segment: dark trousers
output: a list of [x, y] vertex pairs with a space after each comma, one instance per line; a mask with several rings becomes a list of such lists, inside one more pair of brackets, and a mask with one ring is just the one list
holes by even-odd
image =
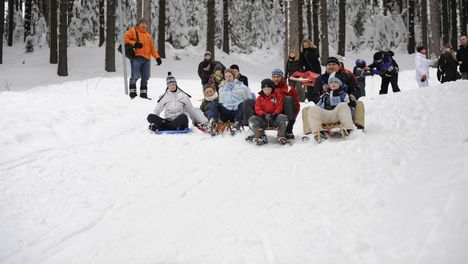
[[391, 82], [393, 92], [400, 92], [400, 90], [398, 86], [398, 74], [393, 74], [390, 76], [383, 75], [382, 78], [381, 89], [379, 92], [379, 94], [387, 94], [388, 92], [388, 87]]
[[243, 119], [243, 103], [239, 103], [237, 110], [230, 110], [226, 109], [223, 105], [218, 102], [220, 101], [213, 101], [212, 105], [211, 106], [208, 118], [211, 119], [211, 118], [218, 119], [223, 122], [227, 122], [228, 121], [232, 122], [237, 121], [241, 123]]
[[283, 114], [285, 114], [288, 118], [288, 122], [286, 130], [286, 133], [291, 134], [294, 126], [298, 110], [294, 100], [291, 96], [286, 96], [283, 101]]
[[255, 108], [254, 110], [255, 104], [255, 100], [251, 99], [245, 99], [243, 103], [243, 125], [249, 125], [249, 120], [254, 114], [255, 116]]
[[155, 123], [159, 128], [159, 130], [182, 130], [187, 128], [188, 126], [188, 119], [187, 115], [183, 114], [182, 114], [178, 116], [173, 120], [168, 120], [160, 117], [160, 116], [153, 114], [149, 114], [147, 118], [148, 122], [151, 123]]
[[[268, 127], [277, 127], [278, 129], [278, 136], [281, 137], [285, 137], [286, 135], [286, 128], [288, 123], [288, 119], [284, 114], [280, 114], [274, 119], [273, 119], [269, 122], [266, 121], [264, 117], [256, 116], [252, 116], [249, 120], [249, 126], [251, 130], [255, 133], [256, 133], [257, 129], [261, 129], [263, 130], [267, 128]], [[262, 135], [266, 132], [262, 131]]]

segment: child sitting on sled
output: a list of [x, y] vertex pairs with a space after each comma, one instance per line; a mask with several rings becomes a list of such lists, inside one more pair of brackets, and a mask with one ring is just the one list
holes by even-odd
[[[208, 120], [200, 109], [193, 107], [193, 106], [190, 100], [190, 96], [177, 86], [176, 80], [169, 71], [166, 79], [167, 87], [165, 92], [159, 99], [153, 113], [149, 114], [147, 118], [149, 125], [149, 129], [153, 131], [172, 130], [183, 130], [188, 128], [188, 116], [197, 124], [206, 124]], [[165, 109], [164, 118], [160, 117], [160, 113]]]
[[265, 129], [272, 127], [278, 128], [278, 142], [283, 145], [287, 143], [286, 134], [286, 130], [288, 119], [286, 115], [282, 114], [283, 108], [283, 97], [277, 93], [274, 93], [274, 89], [275, 85], [271, 79], [264, 79], [261, 83], [261, 90], [255, 104], [255, 115], [249, 118], [249, 126], [254, 134], [246, 138], [247, 141], [253, 141], [256, 137], [258, 145], [262, 145], [267, 143], [267, 138], [265, 134]]
[[[314, 138], [318, 143], [327, 138], [326, 137], [325, 132], [321, 131], [323, 124], [331, 124], [340, 123], [348, 133], [355, 128], [353, 122], [351, 110], [348, 105], [349, 101], [349, 96], [346, 92], [346, 86], [339, 79], [334, 76], [329, 76], [328, 83], [325, 93], [321, 96], [319, 101], [316, 105], [309, 108], [307, 118], [302, 121], [305, 123], [307, 122], [314, 134]], [[308, 124], [304, 124], [305, 127]]]

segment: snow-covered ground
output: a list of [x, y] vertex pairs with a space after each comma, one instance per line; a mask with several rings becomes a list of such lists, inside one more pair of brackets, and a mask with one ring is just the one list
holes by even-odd
[[[247, 131], [240, 135], [211, 137], [196, 130], [186, 135], [154, 135], [147, 130], [146, 115], [154, 108], [155, 100], [129, 99], [123, 94], [120, 59], [117, 64], [118, 73], [104, 73], [104, 49], [78, 48], [69, 50], [69, 78], [56, 77], [56, 66], [48, 64], [47, 49], [27, 56], [21, 50], [5, 47], [5, 64], [0, 65], [0, 221], [0, 263], [257, 263], [418, 263], [466, 263], [468, 239], [468, 140], [467, 112], [468, 80], [441, 85], [433, 78], [429, 89], [418, 89], [412, 72], [413, 55], [396, 55], [402, 69], [400, 76], [401, 93], [379, 96], [380, 77], [368, 77], [367, 97], [362, 99], [366, 107], [366, 133], [356, 131], [346, 140], [329, 140], [321, 144], [296, 140], [292, 146], [269, 145], [258, 147], [244, 141]], [[169, 51], [170, 56], [160, 67], [153, 66], [149, 95], [156, 98], [165, 88], [165, 74], [169, 70], [174, 73], [180, 87], [192, 94], [194, 104], [199, 105], [202, 94], [196, 71], [203, 50]], [[271, 68], [281, 66], [281, 60], [272, 52], [239, 56], [222, 54], [217, 58], [227, 65], [237, 63], [250, 80], [253, 92], [258, 90], [260, 80], [269, 76]], [[347, 55], [346, 65], [352, 65], [356, 57], [372, 58], [370, 53]], [[302, 124], [300, 116], [294, 130], [296, 135], [301, 136]], [[181, 60], [173, 59], [176, 52]]]

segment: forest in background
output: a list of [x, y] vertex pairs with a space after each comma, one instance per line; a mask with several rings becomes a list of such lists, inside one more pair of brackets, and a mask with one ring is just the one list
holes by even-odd
[[362, 50], [383, 50], [390, 49], [400, 52], [414, 53], [416, 45], [428, 46], [431, 52], [438, 54], [443, 43], [450, 43], [456, 48], [459, 35], [467, 31], [468, 1], [446, 0], [442, 1], [432, 0], [336, 0], [332, 1], [320, 0], [277, 0], [245, 1], [217, 0], [73, 0], [0, 0], [0, 11], [4, 11], [0, 18], [0, 63], [2, 63], [3, 45], [23, 45], [26, 52], [33, 52], [37, 47], [50, 48], [50, 63], [58, 63], [58, 75], [67, 76], [67, 46], [105, 46], [106, 71], [115, 71], [115, 49], [121, 39], [122, 29], [126, 30], [133, 26], [138, 18], [142, 17], [150, 21], [149, 29], [156, 43], [161, 56], [165, 57], [165, 45], [171, 45], [176, 49], [183, 49], [189, 46], [201, 46], [215, 54], [215, 47], [227, 53], [250, 53], [256, 50], [277, 49], [285, 51], [292, 49], [298, 50], [301, 40], [308, 37], [320, 48], [322, 59], [326, 58], [331, 50], [338, 54], [345, 56], [347, 51]]

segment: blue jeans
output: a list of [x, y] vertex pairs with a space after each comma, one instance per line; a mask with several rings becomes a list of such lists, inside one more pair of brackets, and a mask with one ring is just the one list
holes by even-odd
[[468, 80], [468, 72], [461, 72], [462, 79], [464, 80]]
[[150, 61], [143, 57], [135, 57], [135, 58], [131, 60], [131, 72], [130, 85], [135, 85], [137, 81], [140, 77], [141, 75], [141, 81], [140, 86], [147, 86], [147, 83], [150, 76]]
[[240, 103], [237, 110], [232, 110], [226, 109], [223, 105], [218, 102], [220, 101], [213, 101], [208, 116], [211, 120], [211, 118], [218, 119], [223, 122], [231, 121], [232, 122], [236, 121], [241, 122], [242, 122], [243, 118], [243, 102]]

